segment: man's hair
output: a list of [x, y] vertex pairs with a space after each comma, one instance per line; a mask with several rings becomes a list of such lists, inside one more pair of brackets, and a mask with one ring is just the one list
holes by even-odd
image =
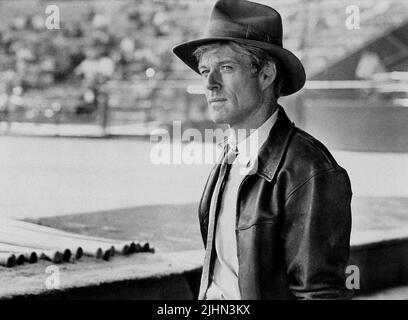
[[283, 85], [283, 81], [281, 65], [279, 61], [274, 57], [270, 55], [267, 51], [260, 48], [245, 44], [239, 43], [232, 41], [217, 41], [209, 44], [198, 47], [193, 53], [198, 63], [199, 62], [204, 53], [216, 48], [224, 46], [228, 46], [234, 51], [238, 53], [246, 56], [250, 59], [250, 63], [254, 73], [260, 72], [265, 65], [271, 62], [275, 64], [276, 70], [276, 76], [273, 82], [275, 99], [278, 99], [281, 95], [281, 90]]

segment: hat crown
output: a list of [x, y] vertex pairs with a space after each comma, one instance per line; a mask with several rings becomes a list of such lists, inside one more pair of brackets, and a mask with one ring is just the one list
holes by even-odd
[[267, 42], [282, 46], [282, 20], [280, 14], [272, 8], [264, 5], [244, 0], [218, 0], [214, 6], [207, 24], [205, 36], [237, 36], [243, 38]]
[[218, 41], [232, 41], [237, 43], [249, 45], [263, 50], [278, 61], [280, 66], [280, 70], [283, 80], [281, 95], [284, 96], [292, 94], [300, 90], [304, 85], [306, 78], [305, 70], [300, 60], [291, 52], [282, 46], [282, 20], [280, 14], [274, 9], [268, 6], [244, 0], [218, 0], [215, 4], [211, 12], [204, 35], [200, 38], [182, 43], [173, 48], [173, 52], [184, 62], [199, 75], [198, 62], [194, 54], [195, 50], [201, 46]]

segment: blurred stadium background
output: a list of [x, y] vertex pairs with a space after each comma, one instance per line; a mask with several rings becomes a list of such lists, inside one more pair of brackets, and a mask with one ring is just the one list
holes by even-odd
[[[199, 36], [213, 1], [202, 1], [89, 0], [85, 1], [65, 0], [55, 1], [33, 0], [7, 1], [0, 1], [0, 117], [2, 133], [12, 132], [30, 124], [95, 124], [101, 126], [105, 133], [148, 134], [152, 127], [171, 126], [172, 120], [182, 120], [186, 127], [209, 127], [204, 99], [200, 92], [198, 78], [172, 55], [171, 48], [179, 42]], [[347, 29], [345, 22], [350, 14], [346, 14], [347, 1], [322, 1], [279, 0], [275, 1], [260, 1], [274, 6], [282, 13], [284, 24], [284, 45], [295, 52], [305, 64], [309, 81], [305, 90], [285, 103], [297, 124], [313, 131], [321, 129], [303, 110], [305, 106], [323, 107], [365, 106], [407, 106], [406, 80], [408, 48], [407, 28], [408, 4], [405, 0], [376, 1], [372, 0], [355, 0], [352, 4], [360, 9], [359, 29]], [[45, 7], [50, 4], [59, 6], [61, 21], [60, 30], [45, 29]], [[338, 138], [331, 137], [333, 146], [341, 144]]]

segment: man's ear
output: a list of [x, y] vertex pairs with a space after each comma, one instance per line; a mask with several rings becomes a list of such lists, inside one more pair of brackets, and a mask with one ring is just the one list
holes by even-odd
[[268, 61], [264, 66], [259, 73], [259, 79], [262, 91], [263, 91], [271, 85], [275, 79], [277, 74], [277, 71], [275, 63], [271, 61]]

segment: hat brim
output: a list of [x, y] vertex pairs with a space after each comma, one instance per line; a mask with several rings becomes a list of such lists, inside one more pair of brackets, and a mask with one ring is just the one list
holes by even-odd
[[228, 37], [212, 37], [210, 38], [203, 38], [185, 42], [178, 45], [173, 48], [173, 53], [192, 69], [199, 74], [198, 65], [196, 58], [193, 53], [199, 46], [213, 42], [220, 41], [231, 41], [251, 45], [265, 50], [280, 61], [283, 74], [283, 84], [281, 92], [281, 96], [286, 96], [294, 93], [300, 90], [304, 85], [306, 80], [306, 76], [304, 68], [300, 60], [290, 51], [279, 46], [265, 42], [247, 39]]

